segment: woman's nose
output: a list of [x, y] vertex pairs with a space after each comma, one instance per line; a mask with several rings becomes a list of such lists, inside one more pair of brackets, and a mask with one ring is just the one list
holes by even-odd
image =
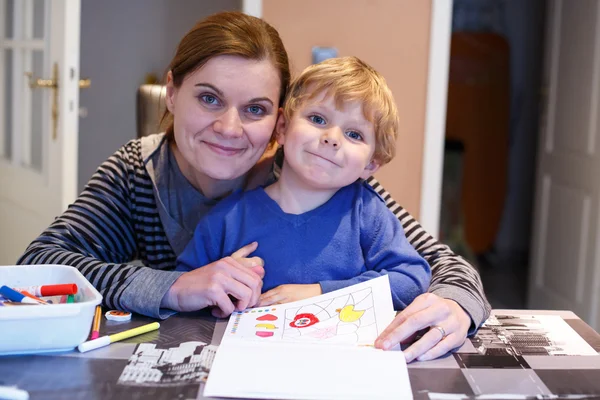
[[218, 117], [213, 126], [213, 129], [218, 133], [226, 137], [236, 137], [241, 136], [243, 131], [242, 126], [242, 122], [240, 118], [237, 108], [231, 107]]
[[322, 145], [333, 148], [334, 150], [338, 150], [340, 147], [341, 143], [339, 138], [339, 134], [336, 130], [335, 127], [334, 129], [330, 129], [323, 133], [320, 141]]

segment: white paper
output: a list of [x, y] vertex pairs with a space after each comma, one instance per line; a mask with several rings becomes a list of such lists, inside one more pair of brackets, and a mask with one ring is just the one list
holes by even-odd
[[404, 356], [400, 351], [380, 351], [372, 346], [378, 336], [393, 319], [395, 315], [392, 302], [388, 276], [384, 276], [333, 292], [292, 303], [246, 310], [232, 314], [213, 364], [204, 393], [205, 396], [282, 399], [366, 399], [390, 398], [413, 399]]
[[341, 345], [310, 344], [278, 342], [232, 341], [220, 346], [214, 361], [204, 392], [204, 396], [248, 398], [287, 399], [412, 399], [412, 393], [403, 352], [398, 351], [383, 351], [372, 348]]

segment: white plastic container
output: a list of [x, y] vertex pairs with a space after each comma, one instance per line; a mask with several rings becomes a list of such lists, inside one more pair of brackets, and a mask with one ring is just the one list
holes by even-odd
[[71, 350], [86, 340], [90, 333], [96, 305], [101, 304], [102, 296], [85, 278], [76, 268], [70, 266], [56, 265], [23, 265], [21, 266], [0, 266], [0, 286], [18, 287], [48, 284], [58, 284], [75, 283], [78, 287], [78, 292], [75, 296], [75, 302], [66, 304], [8, 306], [0, 307], [0, 355], [17, 354], [26, 354], [65, 351]]

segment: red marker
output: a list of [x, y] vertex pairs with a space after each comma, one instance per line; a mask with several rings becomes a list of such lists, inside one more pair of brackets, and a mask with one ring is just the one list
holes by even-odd
[[73, 295], [77, 293], [78, 289], [76, 283], [72, 283], [68, 284], [64, 284], [46, 285], [34, 286], [15, 288], [14, 289], [21, 292], [26, 291], [30, 293], [35, 296], [46, 296], [69, 295]]

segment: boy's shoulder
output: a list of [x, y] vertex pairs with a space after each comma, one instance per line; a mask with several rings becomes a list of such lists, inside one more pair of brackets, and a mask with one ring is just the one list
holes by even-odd
[[363, 201], [374, 201], [378, 203], [385, 205], [385, 199], [369, 184], [363, 179], [360, 179], [350, 185], [351, 188], [357, 192], [357, 193]]

